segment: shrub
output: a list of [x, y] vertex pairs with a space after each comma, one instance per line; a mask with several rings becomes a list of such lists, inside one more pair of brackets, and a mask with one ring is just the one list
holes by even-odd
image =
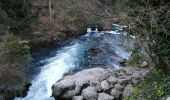
[[135, 86], [133, 92], [132, 96], [124, 98], [126, 99], [124, 100], [164, 100], [166, 96], [168, 96], [170, 93], [170, 76], [165, 74], [164, 73], [162, 70], [159, 70], [153, 69], [139, 84]]
[[30, 51], [29, 53], [29, 48], [27, 45], [23, 44], [19, 41], [22, 41], [17, 37], [12, 35], [7, 32], [5, 33], [0, 34], [1, 38], [0, 36], [0, 96], [3, 96], [7, 98], [11, 98], [15, 96], [15, 95], [22, 94], [22, 93], [25, 88], [24, 86], [26, 85], [27, 81], [25, 73], [25, 64], [31, 60]]

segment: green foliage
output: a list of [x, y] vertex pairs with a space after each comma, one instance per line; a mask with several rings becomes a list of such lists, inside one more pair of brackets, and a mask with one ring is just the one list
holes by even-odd
[[144, 59], [142, 54], [140, 50], [141, 50], [141, 47], [138, 45], [137, 45], [133, 48], [132, 53], [132, 54], [130, 58], [127, 63], [128, 65], [132, 66], [136, 66], [136, 67], [140, 65], [140, 63], [141, 65]]
[[145, 79], [141, 81], [140, 84], [134, 87], [133, 93], [131, 97], [126, 97], [126, 99], [124, 100], [164, 100], [166, 96], [168, 96], [170, 93], [170, 76], [165, 74], [164, 73], [163, 71], [154, 69], [144, 78]]
[[0, 0], [0, 22], [2, 22], [2, 23], [10, 26], [10, 30], [12, 30], [14, 32], [23, 32], [28, 28], [29, 28], [30, 23], [31, 19], [29, 14], [31, 11], [32, 6], [31, 1], [32, 0]]
[[7, 32], [3, 33], [0, 33], [0, 96], [3, 96], [10, 99], [11, 100], [12, 97], [14, 97], [19, 94], [23, 91], [27, 82], [25, 74], [25, 64], [30, 61], [31, 61], [31, 56], [29, 51], [29, 47], [21, 42], [21, 40], [17, 37], [12, 35]]
[[31, 60], [30, 52], [29, 51], [29, 47], [26, 45], [21, 43], [20, 41], [21, 41], [18, 37], [8, 34], [4, 35], [6, 36], [2, 36], [0, 44], [1, 44], [1, 46], [0, 50], [1, 54], [0, 59], [3, 59], [3, 62], [1, 63], [8, 64], [22, 64], [26, 62]]
[[152, 60], [152, 61], [156, 66], [157, 67], [162, 67], [162, 69], [166, 69], [167, 65], [166, 63], [165, 63], [170, 54], [170, 33], [169, 35], [170, 29], [170, 23], [169, 25], [170, 17], [170, 12], [169, 14], [170, 6], [170, 2], [167, 0], [127, 0], [125, 4], [127, 5], [128, 18], [128, 22], [131, 32], [138, 36], [139, 36], [138, 41], [139, 43], [140, 41], [141, 46], [145, 46], [145, 48], [147, 52]]

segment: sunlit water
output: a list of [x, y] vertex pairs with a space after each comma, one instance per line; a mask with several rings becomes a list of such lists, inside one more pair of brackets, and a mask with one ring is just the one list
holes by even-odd
[[[110, 54], [106, 52], [107, 48], [108, 47], [102, 47], [107, 44], [115, 54], [115, 59], [127, 59], [130, 55], [130, 53], [124, 50], [122, 46], [120, 45], [121, 43], [121, 37], [116, 34], [115, 34], [112, 36], [107, 36], [103, 38], [101, 38], [100, 33], [95, 33], [98, 35], [95, 35], [92, 39], [89, 33], [76, 40], [71, 43], [71, 45], [69, 45], [57, 51], [54, 57], [45, 60], [41, 60], [46, 62], [46, 64], [41, 66], [40, 68], [41, 68], [40, 72], [32, 81], [32, 85], [29, 89], [28, 94], [25, 98], [15, 98], [15, 100], [54, 100], [54, 98], [50, 97], [52, 94], [51, 88], [54, 83], [58, 80], [62, 78], [63, 74], [69, 71], [70, 70], [78, 69], [83, 63], [86, 63], [86, 60], [83, 58], [86, 57], [85, 52], [90, 48], [95, 47], [102, 48], [106, 48], [105, 53], [102, 55], [106, 55], [101, 57], [101, 60], [105, 59], [108, 60], [102, 63], [103, 64], [107, 63], [109, 66], [117, 67], [118, 68], [119, 66], [118, 61], [112, 61], [108, 58]], [[100, 59], [98, 59], [98, 62], [100, 62]], [[84, 64], [85, 65], [87, 66], [87, 64]], [[107, 57], [108, 59], [105, 58]]]

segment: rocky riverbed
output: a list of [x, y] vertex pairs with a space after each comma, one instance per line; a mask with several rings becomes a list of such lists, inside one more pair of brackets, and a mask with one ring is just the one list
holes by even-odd
[[133, 85], [134, 85], [138, 84], [141, 79], [149, 72], [149, 69], [147, 68], [134, 68], [128, 67], [117, 69], [96, 67], [96, 68], [87, 69], [70, 75], [65, 76], [60, 80], [55, 83], [52, 87], [52, 96], [54, 96], [56, 100], [121, 100], [122, 98], [127, 96], [130, 95], [133, 89]]

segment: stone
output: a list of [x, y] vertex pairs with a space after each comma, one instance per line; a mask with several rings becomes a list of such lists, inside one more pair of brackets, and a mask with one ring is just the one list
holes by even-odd
[[165, 100], [170, 100], [170, 97], [169, 97]]
[[78, 93], [74, 93], [76, 92], [73, 90], [69, 90], [65, 92], [62, 96], [62, 98], [66, 99], [70, 99]]
[[148, 67], [148, 63], [145, 61], [139, 66], [143, 68]]
[[124, 79], [118, 79], [118, 83], [122, 85], [122, 84], [126, 84], [128, 82]]
[[127, 84], [131, 81], [131, 77], [129, 76], [127, 76], [123, 79], [118, 79], [118, 83], [122, 85], [126, 85]]
[[140, 79], [141, 77], [140, 73], [138, 72], [134, 72], [132, 76], [133, 79]]
[[109, 83], [105, 80], [101, 82], [101, 86], [102, 90], [106, 91], [110, 89]]
[[121, 91], [124, 89], [124, 86], [120, 85], [121, 84], [116, 84], [115, 87], [116, 90]]
[[[109, 70], [103, 68], [99, 68], [98, 67], [94, 68], [88, 69], [75, 73], [75, 74], [63, 77], [63, 78], [55, 83], [52, 87], [52, 95], [56, 98], [60, 97], [61, 99], [70, 98], [74, 98], [72, 97], [77, 95], [78, 94], [82, 94], [80, 93], [82, 89], [86, 88], [91, 85], [93, 86], [91, 87], [95, 87], [95, 90], [100, 91], [101, 91], [101, 87], [100, 82], [108, 78], [111, 74]], [[105, 88], [107, 89], [107, 85]]]
[[115, 89], [112, 89], [110, 93], [110, 95], [112, 95], [115, 99], [119, 99], [120, 97], [121, 92]]
[[140, 81], [136, 79], [132, 79], [132, 83], [133, 85], [137, 85], [139, 82]]
[[123, 71], [119, 72], [116, 73], [117, 77], [123, 76], [125, 74], [122, 72]]
[[71, 99], [74, 100], [83, 100], [83, 96], [75, 96]]
[[101, 84], [99, 80], [91, 80], [90, 82], [90, 86], [94, 87], [98, 93], [99, 92], [102, 90]]
[[93, 87], [88, 87], [85, 89], [83, 89], [82, 94], [80, 95], [82, 95], [84, 99], [89, 100], [97, 100], [98, 96], [98, 94]]
[[133, 88], [131, 84], [130, 84], [126, 86], [123, 92], [123, 97], [125, 97], [130, 96], [131, 92], [132, 94]]
[[[108, 69], [96, 67], [96, 68], [87, 69], [73, 74], [68, 75], [63, 77], [52, 86], [52, 96], [58, 100], [73, 99], [78, 100], [82, 98], [83, 97], [83, 100], [95, 100], [99, 99], [98, 96], [99, 96], [98, 93], [104, 92], [107, 94], [100, 94], [100, 98], [110, 95], [114, 97], [114, 99], [120, 99], [122, 95], [126, 96], [129, 95], [131, 90], [132, 86], [133, 85], [137, 84], [142, 77], [144, 77], [149, 71], [149, 69], [147, 68], [140, 68], [137, 70], [134, 68], [130, 68], [112, 69]], [[132, 85], [128, 85], [128, 84], [132, 84]], [[83, 96], [82, 97], [78, 97], [81, 96]]]
[[104, 93], [99, 93], [98, 98], [98, 100], [113, 100], [114, 98], [114, 97], [108, 94]]
[[110, 84], [116, 84], [118, 79], [114, 76], [111, 76], [107, 79]]
[[124, 59], [120, 61], [119, 60], [119, 64], [122, 66], [126, 66], [127, 61], [128, 60]]
[[4, 97], [0, 96], [0, 100], [6, 100]]

